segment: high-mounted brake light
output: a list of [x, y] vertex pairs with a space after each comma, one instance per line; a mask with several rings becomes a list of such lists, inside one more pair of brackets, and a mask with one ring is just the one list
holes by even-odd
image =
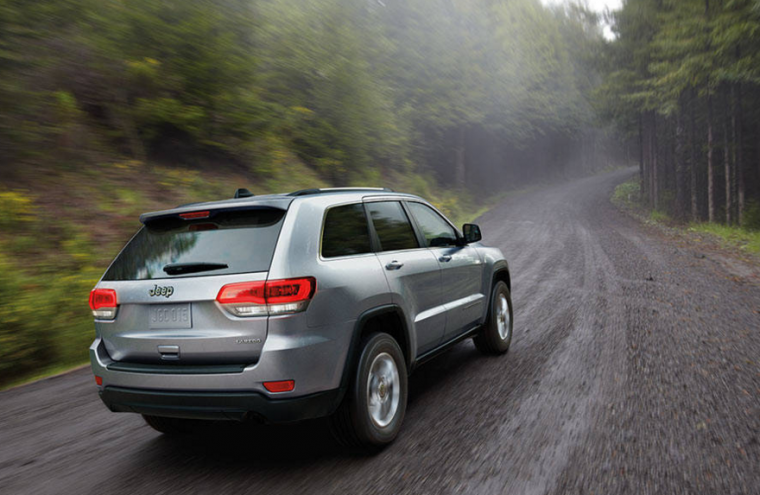
[[210, 214], [210, 211], [196, 211], [198, 212], [181, 213], [179, 214], [180, 218], [187, 219], [185, 220], [208, 218]]
[[229, 312], [237, 316], [252, 316], [275, 315], [293, 313], [305, 310], [316, 289], [316, 280], [312, 277], [304, 277], [306, 278], [235, 283], [223, 286], [218, 293], [216, 300]]
[[116, 291], [112, 289], [93, 289], [90, 294], [89, 299], [89, 304], [95, 318], [98, 319], [104, 319], [106, 320], [115, 318], [118, 306]]

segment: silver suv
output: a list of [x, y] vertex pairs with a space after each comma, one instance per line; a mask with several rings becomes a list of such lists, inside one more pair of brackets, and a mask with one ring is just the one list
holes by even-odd
[[348, 189], [316, 189], [256, 197], [241, 188], [231, 200], [186, 205], [140, 216], [143, 226], [118, 255], [90, 295], [97, 336], [89, 351], [100, 396], [111, 411], [141, 413], [149, 425], [164, 433], [186, 433], [200, 420], [248, 420], [283, 422], [330, 416], [333, 433], [345, 444], [372, 448], [390, 443], [397, 436], [407, 407], [407, 377], [419, 364], [466, 338], [473, 337], [477, 348], [487, 354], [507, 353], [512, 337], [512, 310], [509, 267], [500, 250], [481, 246], [479, 226], [466, 223], [461, 234], [441, 213], [421, 198], [384, 189], [356, 188]]

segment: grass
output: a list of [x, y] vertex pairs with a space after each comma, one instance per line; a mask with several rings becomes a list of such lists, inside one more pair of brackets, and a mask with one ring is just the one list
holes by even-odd
[[671, 220], [668, 214], [662, 211], [658, 210], [652, 210], [649, 215], [649, 220], [655, 223], [667, 223], [671, 221]]
[[[733, 247], [752, 254], [760, 254], [760, 230], [714, 223], [692, 223], [686, 229], [691, 232], [713, 236], [726, 246]], [[639, 179], [632, 179], [617, 186], [611, 197], [611, 201], [620, 206], [631, 208], [636, 212], [646, 211], [640, 200]], [[660, 210], [649, 210], [648, 214], [642, 218], [649, 223], [662, 224], [683, 230], [683, 228], [676, 225], [668, 214]], [[745, 215], [747, 223], [751, 225], [760, 225], [760, 208], [754, 204], [750, 204]], [[636, 216], [642, 217], [642, 215], [636, 214]]]
[[700, 223], [690, 225], [689, 230], [695, 232], [712, 235], [718, 238], [727, 245], [738, 248], [744, 251], [755, 254], [760, 254], [760, 231], [753, 231], [738, 227], [712, 223]]

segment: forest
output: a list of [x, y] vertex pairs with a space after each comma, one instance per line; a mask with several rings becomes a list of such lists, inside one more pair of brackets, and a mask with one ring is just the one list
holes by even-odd
[[[0, 386], [84, 362], [93, 330], [86, 297], [114, 255], [137, 228], [139, 213], [192, 201], [228, 197], [236, 187], [248, 187], [257, 194], [333, 185], [386, 186], [424, 196], [455, 220], [471, 219], [506, 191], [591, 174], [616, 166], [639, 165], [641, 196], [649, 207], [684, 222], [707, 221], [760, 229], [760, 59], [759, 0], [626, 0], [619, 11], [600, 13], [579, 2], [547, 5], [531, 0], [0, 0], [0, 265]], [[613, 36], [603, 36], [604, 24], [609, 24]]]
[[[107, 156], [122, 155], [137, 160], [197, 167], [206, 164], [235, 163], [263, 176], [273, 172], [279, 155], [290, 152], [332, 184], [379, 183], [395, 173], [421, 172], [447, 186], [498, 189], [504, 184], [519, 183], [547, 175], [583, 171], [598, 165], [604, 146], [613, 147], [607, 133], [594, 128], [595, 116], [588, 99], [597, 81], [594, 56], [602, 48], [598, 15], [578, 6], [547, 9], [537, 0], [492, 1], [306, 0], [123, 0], [1, 0], [0, 9], [0, 150], [4, 175], [24, 165], [52, 161], [82, 168]], [[494, 184], [494, 173], [504, 180]]]
[[747, 0], [626, 0], [621, 10], [613, 13], [615, 40], [605, 45], [599, 67], [604, 81], [595, 91], [595, 107], [600, 116], [638, 143], [641, 195], [651, 208], [665, 212], [681, 221], [705, 221], [760, 228], [760, 69], [760, 2]]

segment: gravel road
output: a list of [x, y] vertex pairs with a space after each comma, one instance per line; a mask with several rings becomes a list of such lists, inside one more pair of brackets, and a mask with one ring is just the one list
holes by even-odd
[[422, 367], [411, 377], [409, 406], [403, 432], [394, 445], [374, 457], [355, 457], [335, 447], [323, 422], [220, 432], [206, 439], [172, 441], [151, 430], [135, 415], [109, 413], [99, 401], [90, 370], [86, 369], [0, 393], [0, 494], [35, 494], [286, 493], [345, 494], [364, 493], [671, 494], [759, 494], [760, 484], [760, 285], [753, 269], [730, 269], [704, 248], [646, 226], [618, 211], [608, 200], [614, 186], [634, 173], [630, 170], [580, 180], [509, 199], [480, 218], [486, 244], [500, 246], [512, 265], [516, 327], [511, 351], [506, 357], [482, 358], [469, 340]]

